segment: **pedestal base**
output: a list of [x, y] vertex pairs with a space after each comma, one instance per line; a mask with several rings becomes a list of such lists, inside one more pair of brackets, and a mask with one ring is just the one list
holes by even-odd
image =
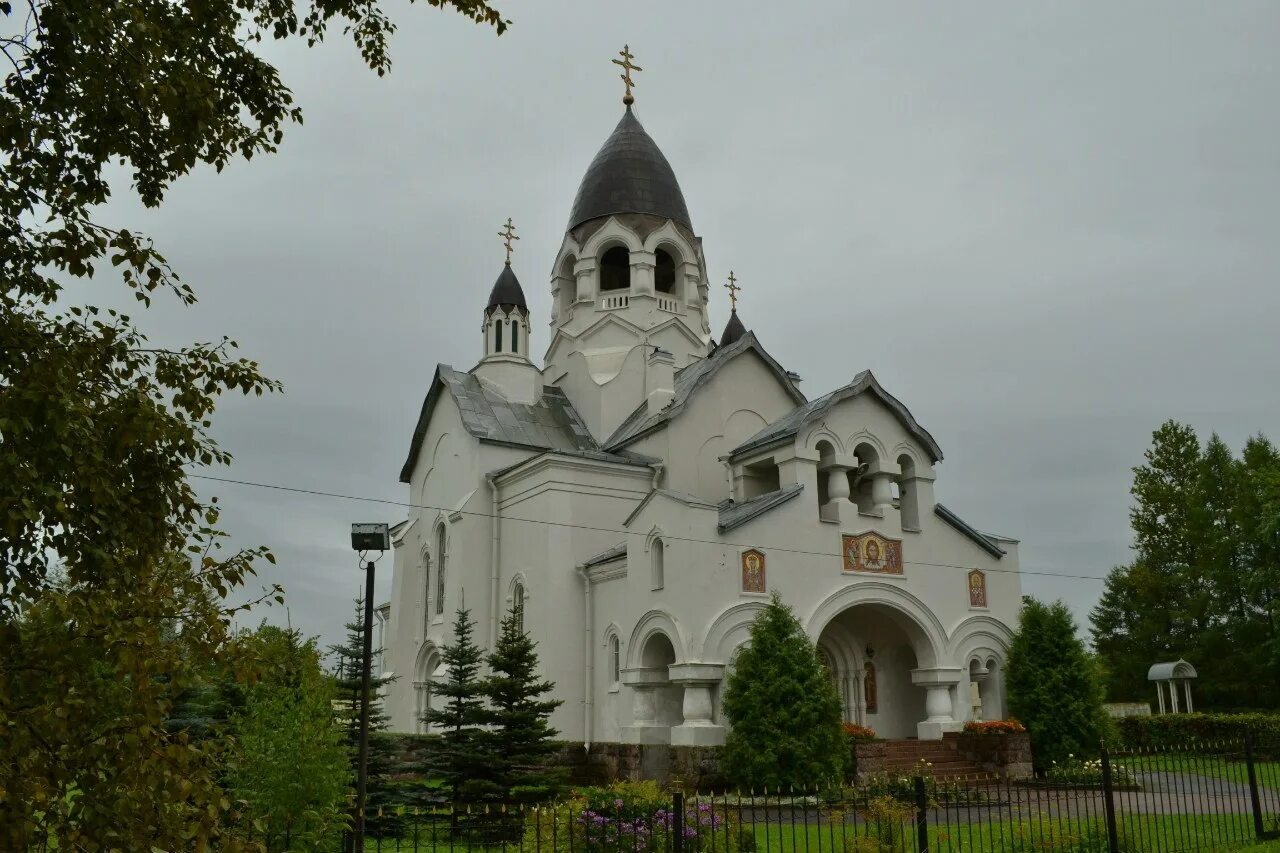
[[622, 742], [630, 744], [667, 744], [672, 742], [672, 727], [657, 725], [634, 725], [621, 727], [620, 734]]
[[680, 725], [670, 729], [670, 744], [678, 746], [719, 746], [725, 744], [726, 728], [718, 725], [710, 725], [694, 726]]
[[952, 720], [943, 722], [921, 722], [917, 724], [917, 737], [921, 740], [940, 740], [945, 733], [963, 731], [963, 722]]

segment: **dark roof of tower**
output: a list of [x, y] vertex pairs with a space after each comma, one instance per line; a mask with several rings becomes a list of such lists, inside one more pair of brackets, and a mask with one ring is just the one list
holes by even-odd
[[509, 310], [514, 306], [524, 310], [527, 315], [528, 310], [525, 296], [519, 282], [510, 265], [504, 266], [492, 289], [486, 308], [486, 312], [499, 307]]
[[674, 173], [666, 158], [628, 106], [622, 118], [590, 164], [579, 187], [570, 216], [568, 231], [592, 219], [619, 213], [638, 213], [660, 216], [692, 229], [686, 203]]
[[727, 323], [718, 346], [725, 346], [735, 342], [747, 334], [747, 330], [735, 310], [731, 312], [731, 317]]

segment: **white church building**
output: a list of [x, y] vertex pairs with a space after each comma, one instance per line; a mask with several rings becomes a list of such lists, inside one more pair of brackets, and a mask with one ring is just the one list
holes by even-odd
[[483, 307], [481, 358], [467, 370], [439, 364], [427, 390], [400, 476], [412, 505], [408, 518], [393, 527], [394, 581], [385, 624], [386, 707], [395, 730], [421, 733], [457, 608], [465, 603], [476, 622], [479, 645], [493, 647], [502, 615], [516, 606], [563, 703], [551, 720], [564, 741], [715, 746], [725, 740], [722, 689], [755, 614], [776, 590], [817, 644], [843, 702], [845, 718], [888, 738], [937, 739], [971, 719], [1004, 717], [1002, 672], [1021, 597], [1016, 540], [976, 530], [936, 499], [943, 452], [935, 439], [869, 371], [850, 376], [846, 385], [811, 399], [733, 310], [720, 337], [713, 336], [708, 312], [716, 286], [673, 169], [632, 111], [629, 92], [625, 112], [582, 178], [551, 274], [551, 340], [540, 365], [531, 358], [532, 317], [509, 257]]

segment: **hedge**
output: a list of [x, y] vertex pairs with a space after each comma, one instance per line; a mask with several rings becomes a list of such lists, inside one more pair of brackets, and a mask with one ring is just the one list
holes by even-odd
[[1176, 749], [1194, 742], [1213, 741], [1241, 741], [1248, 732], [1270, 743], [1280, 743], [1280, 713], [1250, 713], [1236, 714], [1214, 713], [1174, 713], [1149, 716], [1126, 717], [1115, 720], [1123, 745], [1129, 748], [1147, 748]]

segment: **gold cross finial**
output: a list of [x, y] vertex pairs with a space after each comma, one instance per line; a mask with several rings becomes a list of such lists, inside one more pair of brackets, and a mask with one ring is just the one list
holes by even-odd
[[634, 83], [631, 77], [631, 71], [639, 71], [644, 70], [630, 61], [635, 57], [629, 52], [629, 45], [624, 45], [624, 50], [618, 53], [624, 58], [621, 60], [615, 59], [611, 60], [612, 63], [623, 68], [623, 72], [620, 76], [624, 83], [626, 88], [623, 103], [629, 106], [635, 101], [631, 91]]
[[723, 286], [730, 291], [730, 295], [732, 311], [736, 313], [737, 293], [744, 288], [736, 284], [737, 279], [731, 270], [728, 277], [728, 283]]
[[517, 236], [515, 236], [513, 223], [511, 218], [509, 217], [503, 230], [498, 232], [498, 236], [504, 238], [506, 254], [506, 265], [510, 266], [511, 262], [511, 255], [513, 248], [512, 241], [521, 239]]

